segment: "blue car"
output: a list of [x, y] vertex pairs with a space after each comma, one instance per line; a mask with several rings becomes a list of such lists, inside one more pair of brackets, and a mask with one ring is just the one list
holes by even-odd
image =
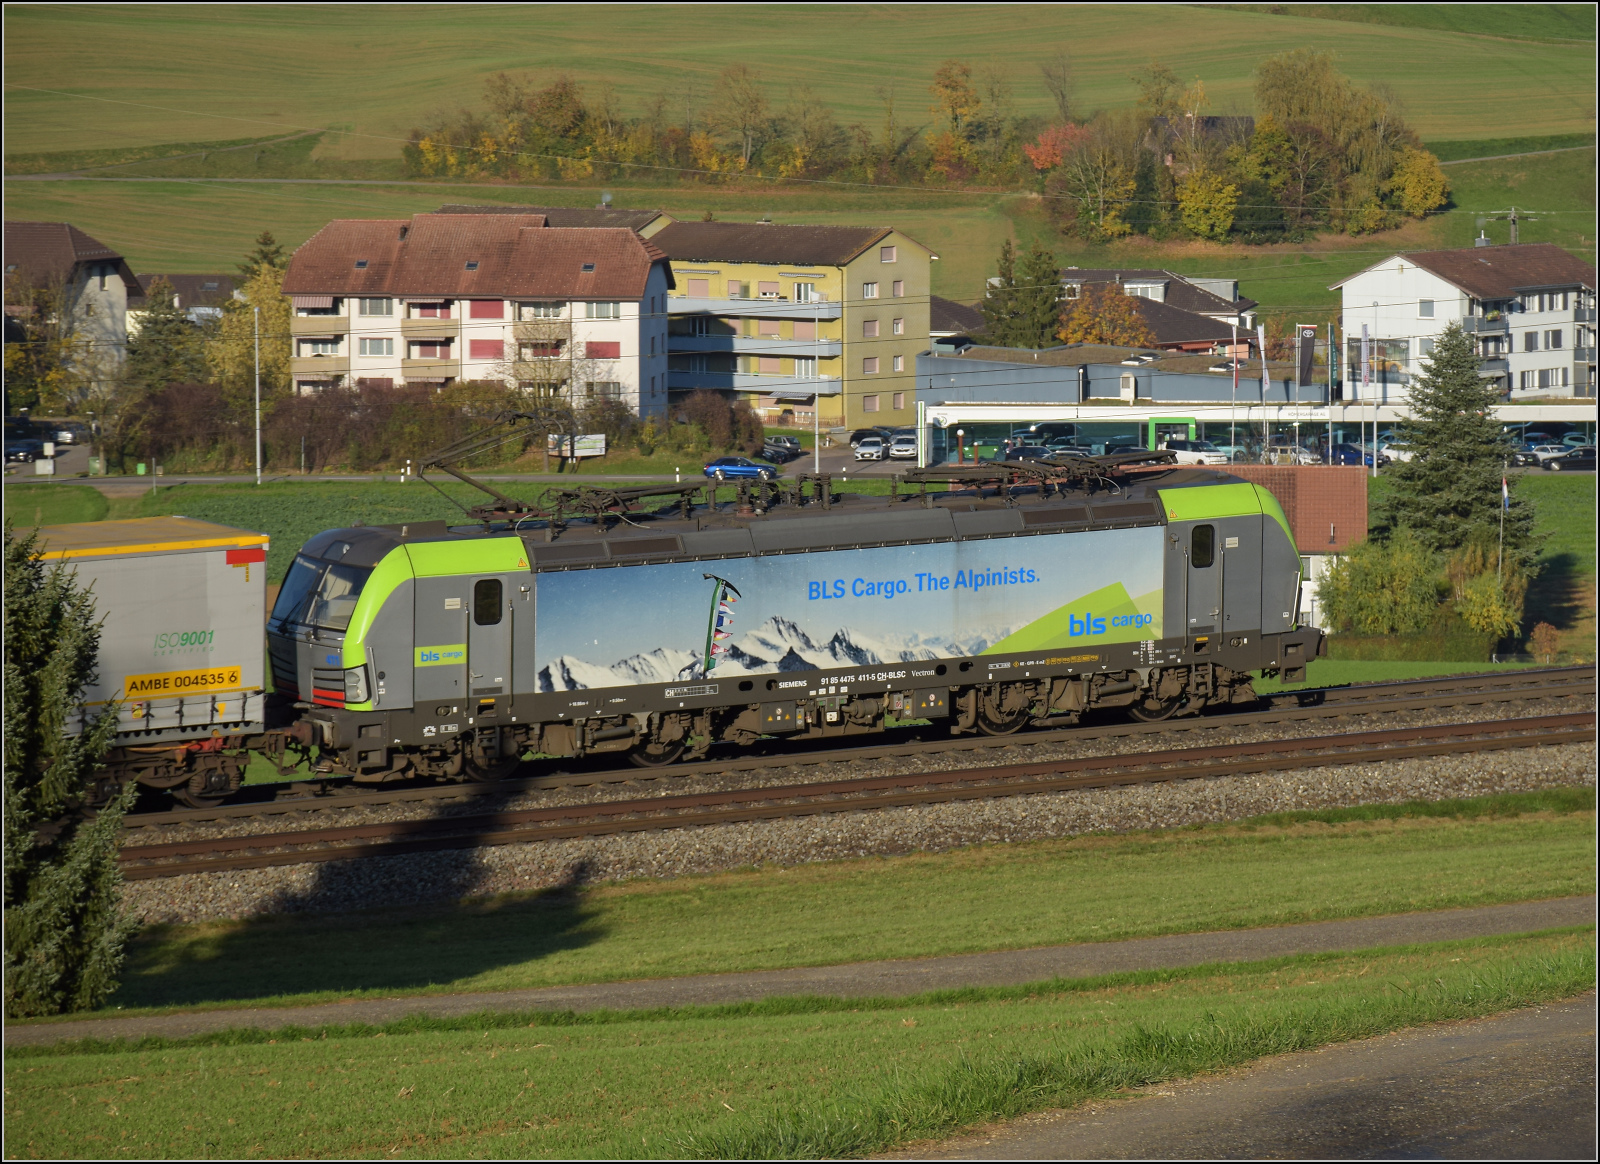
[[781, 471], [774, 466], [761, 464], [743, 457], [722, 457], [709, 462], [703, 469], [704, 475], [719, 482], [740, 479], [756, 479], [767, 481], [774, 479]]
[[[1343, 443], [1332, 446], [1328, 463], [1336, 465], [1363, 465], [1369, 467], [1373, 465], [1372, 452], [1353, 444]], [[1390, 459], [1380, 454], [1379, 466], [1387, 464]]]

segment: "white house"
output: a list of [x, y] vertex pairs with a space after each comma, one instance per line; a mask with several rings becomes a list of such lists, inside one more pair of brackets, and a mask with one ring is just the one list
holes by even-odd
[[[1481, 238], [1473, 248], [1394, 255], [1332, 286], [1341, 291], [1346, 367], [1344, 386], [1345, 400], [1404, 403], [1411, 377], [1419, 373], [1436, 340], [1450, 323], [1459, 323], [1477, 342], [1484, 376], [1495, 379], [1511, 399], [1591, 397], [1595, 396], [1595, 268], [1554, 244], [1489, 245]], [[1363, 325], [1370, 341], [1365, 369], [1361, 349]]]
[[674, 284], [666, 256], [630, 228], [551, 228], [542, 214], [418, 214], [407, 220], [334, 220], [296, 251], [285, 274], [284, 290], [294, 305], [291, 373], [298, 392], [344, 383], [386, 388], [404, 384], [444, 385], [460, 380], [499, 380], [564, 395], [576, 402], [596, 396], [618, 399], [642, 416], [665, 415], [667, 396], [666, 294]]

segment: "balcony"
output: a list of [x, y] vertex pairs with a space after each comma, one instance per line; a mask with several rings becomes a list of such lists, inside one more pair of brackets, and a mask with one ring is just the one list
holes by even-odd
[[1480, 374], [1488, 376], [1495, 376], [1508, 375], [1510, 371], [1508, 358], [1503, 357], [1490, 357], [1480, 360]]
[[693, 315], [710, 315], [722, 317], [742, 317], [814, 320], [838, 320], [842, 311], [841, 303], [828, 301], [796, 302], [784, 299], [764, 299], [698, 298], [668, 295], [668, 312], [670, 316]]
[[667, 342], [669, 355], [688, 353], [728, 353], [761, 356], [836, 358], [842, 353], [842, 340], [819, 340], [787, 339], [779, 337], [757, 337], [708, 335], [702, 336], [668, 335]]
[[1580, 323], [1594, 323], [1596, 320], [1596, 309], [1592, 307], [1576, 307], [1573, 312], [1574, 321]]
[[765, 394], [780, 393], [802, 393], [823, 396], [836, 396], [840, 394], [842, 381], [838, 378], [818, 378], [806, 379], [789, 376], [726, 372], [704, 372], [668, 371], [668, 389], [685, 391], [703, 389], [746, 392]]
[[407, 380], [440, 381], [460, 377], [460, 361], [453, 358], [434, 359], [404, 359], [400, 360], [402, 377]]
[[318, 356], [291, 357], [291, 375], [301, 377], [313, 376], [319, 378], [328, 379], [349, 373], [350, 362], [347, 356], [318, 355]]
[[1488, 335], [1503, 335], [1509, 332], [1509, 322], [1503, 314], [1499, 319], [1491, 320], [1480, 317], [1467, 317], [1462, 320], [1462, 328], [1467, 334]]
[[296, 337], [325, 336], [339, 336], [347, 333], [349, 326], [349, 318], [341, 315], [302, 316], [291, 316], [291, 335]]
[[460, 319], [423, 319], [403, 318], [400, 322], [401, 334], [404, 339], [454, 338], [460, 336]]

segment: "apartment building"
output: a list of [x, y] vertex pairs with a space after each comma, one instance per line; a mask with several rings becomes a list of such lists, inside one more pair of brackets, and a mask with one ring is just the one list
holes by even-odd
[[4, 248], [6, 303], [8, 312], [33, 310], [32, 295], [39, 290], [50, 293], [73, 319], [76, 342], [73, 363], [78, 372], [95, 379], [114, 376], [125, 358], [128, 334], [127, 315], [130, 296], [142, 296], [142, 288], [125, 259], [118, 252], [70, 224], [59, 222], [5, 221]]
[[669, 298], [669, 386], [676, 395], [709, 388], [746, 399], [765, 419], [831, 427], [911, 424], [915, 419], [915, 355], [928, 347], [932, 251], [895, 229], [718, 222], [671, 222], [652, 235], [649, 241], [671, 259], [676, 288]]
[[642, 416], [664, 415], [667, 401], [666, 299], [674, 283], [666, 256], [628, 227], [553, 227], [539, 214], [434, 213], [393, 220], [335, 220], [297, 249], [285, 274], [284, 291], [293, 303], [291, 373], [297, 393], [343, 384], [444, 386], [457, 381], [500, 381], [581, 401], [599, 396], [618, 399]]
[[[1449, 324], [1457, 323], [1475, 339], [1484, 376], [1495, 380], [1510, 399], [1595, 397], [1596, 268], [1553, 244], [1492, 245], [1482, 238], [1475, 247], [1393, 255], [1332, 286], [1341, 291], [1346, 352], [1344, 399], [1385, 403], [1406, 401], [1411, 378], [1419, 374], [1437, 339]], [[1364, 325], [1368, 342], [1365, 368], [1361, 344]]]

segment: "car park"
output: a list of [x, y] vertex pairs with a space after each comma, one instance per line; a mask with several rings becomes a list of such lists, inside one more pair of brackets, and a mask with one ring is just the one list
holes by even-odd
[[1178, 463], [1196, 465], [1218, 465], [1228, 463], [1228, 456], [1209, 441], [1199, 440], [1177, 439], [1168, 441], [1160, 447], [1175, 453]]
[[905, 458], [914, 459], [918, 456], [917, 438], [913, 435], [896, 435], [891, 442], [888, 454], [890, 458]]
[[1596, 450], [1594, 446], [1576, 447], [1565, 454], [1548, 458], [1544, 461], [1543, 468], [1548, 471], [1596, 471]]
[[703, 469], [704, 475], [719, 482], [726, 480], [743, 479], [771, 480], [779, 474], [779, 469], [770, 465], [762, 465], [743, 457], [722, 457], [709, 462]]
[[864, 436], [855, 446], [855, 460], [860, 461], [866, 460], [875, 461], [883, 460], [888, 452], [888, 446], [883, 436], [874, 434], [870, 436]]
[[850, 434], [849, 441], [851, 449], [857, 449], [863, 440], [874, 439], [881, 441], [886, 441], [890, 438], [891, 434], [887, 429], [874, 427], [854, 431]]

